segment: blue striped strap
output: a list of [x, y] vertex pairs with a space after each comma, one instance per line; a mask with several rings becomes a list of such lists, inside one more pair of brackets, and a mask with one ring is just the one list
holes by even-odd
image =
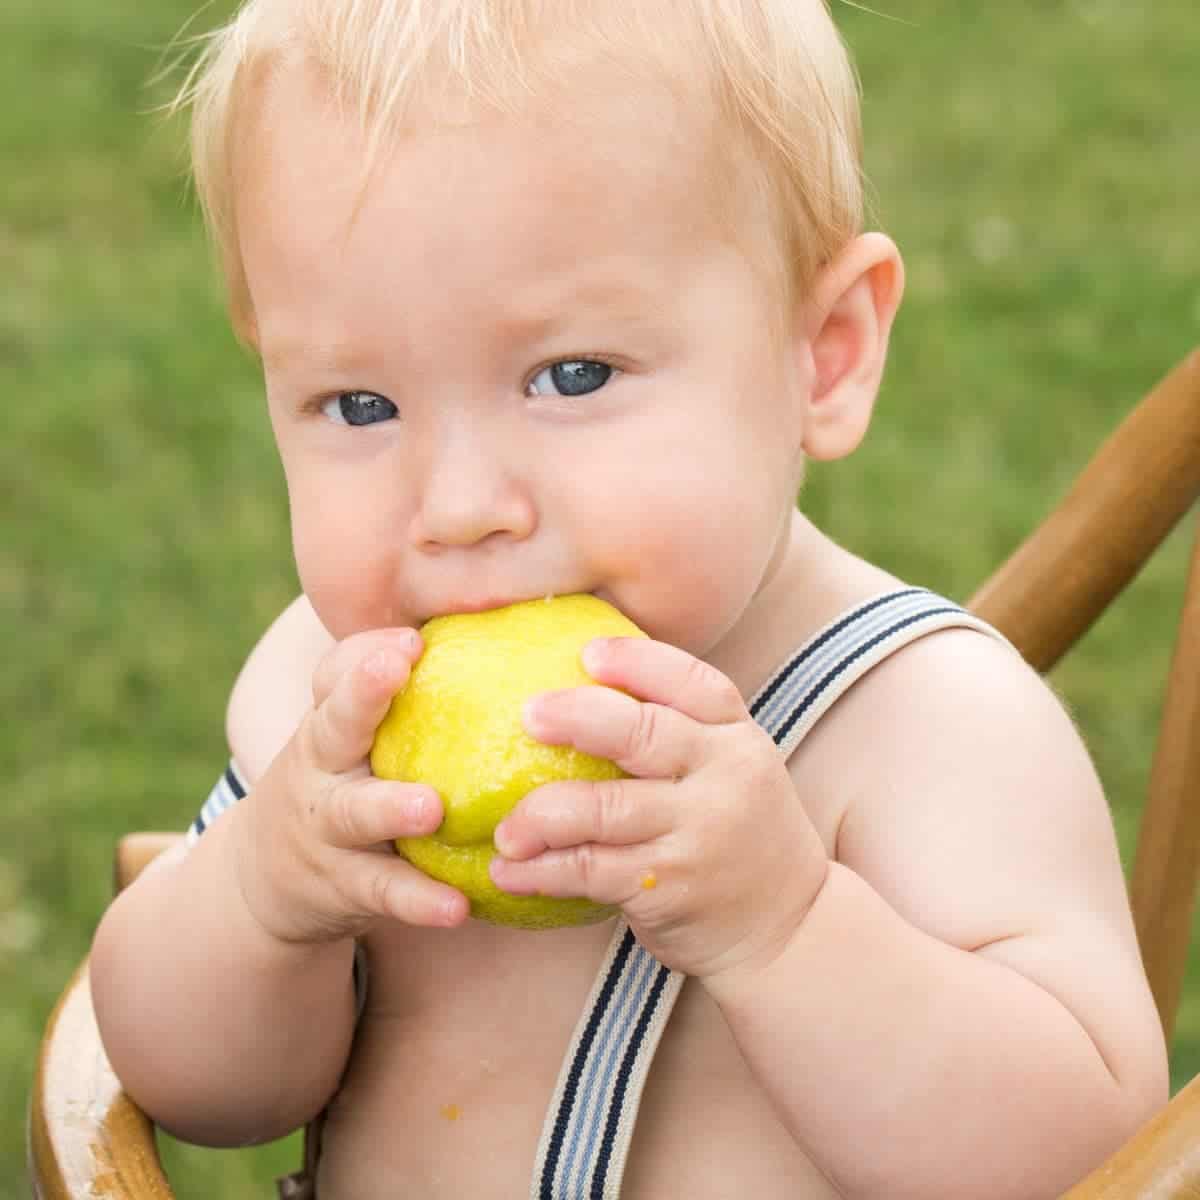
[[185, 841], [188, 846], [192, 845], [218, 816], [244, 798], [248, 789], [239, 772], [232, 759], [210, 792], [200, 811], [186, 832]]
[[533, 1200], [582, 1200], [617, 1197], [642, 1089], [655, 1050], [685, 976], [660, 964], [636, 941], [624, 918], [620, 918], [569, 1048], [543, 1131], [531, 1193]]
[[902, 588], [871, 599], [826, 625], [793, 653], [748, 703], [750, 714], [770, 733], [786, 759], [831, 706], [873, 667], [906, 645], [935, 631], [951, 628], [970, 628], [1008, 643], [996, 629], [958, 605], [925, 589]]

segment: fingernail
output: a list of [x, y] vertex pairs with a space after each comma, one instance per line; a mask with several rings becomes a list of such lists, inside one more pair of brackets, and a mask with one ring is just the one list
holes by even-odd
[[406, 805], [408, 819], [415, 823], [423, 823], [429, 818], [431, 806], [434, 801], [431, 793], [422, 791], [411, 794], [408, 799]]
[[601, 667], [604, 655], [608, 645], [609, 639], [605, 638], [598, 638], [591, 641], [585, 646], [582, 652], [582, 660], [584, 668], [589, 674], [593, 673]]
[[494, 857], [489, 864], [489, 874], [492, 881], [498, 888], [513, 895], [529, 895], [536, 894], [536, 889], [528, 886], [515, 883], [510, 879], [505, 883], [505, 876], [509, 873], [511, 865], [504, 858]]
[[511, 835], [511, 829], [503, 820], [494, 830], [493, 839], [496, 849], [503, 855], [508, 856], [516, 847]]
[[545, 730], [540, 696], [534, 696], [527, 700], [523, 706], [522, 713], [522, 723], [527, 733], [536, 738]]

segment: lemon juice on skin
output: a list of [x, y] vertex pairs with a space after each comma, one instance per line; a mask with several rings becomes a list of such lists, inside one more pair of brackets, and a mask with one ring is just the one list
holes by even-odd
[[615, 764], [566, 746], [548, 746], [531, 739], [520, 724], [524, 702], [540, 692], [596, 684], [581, 667], [580, 652], [593, 637], [646, 636], [615, 608], [594, 596], [579, 594], [527, 601], [486, 612], [444, 615], [431, 620], [420, 629], [425, 648], [402, 692], [397, 694], [376, 734], [370, 758], [372, 770], [380, 778], [425, 784], [437, 790], [444, 804], [444, 820], [432, 836], [398, 839], [397, 851], [424, 873], [461, 890], [469, 898], [471, 916], [498, 924], [534, 929], [593, 923], [611, 916], [615, 909], [586, 899], [511, 895], [496, 887], [489, 875], [494, 829], [524, 795], [543, 784], [564, 779], [604, 780], [625, 775]]

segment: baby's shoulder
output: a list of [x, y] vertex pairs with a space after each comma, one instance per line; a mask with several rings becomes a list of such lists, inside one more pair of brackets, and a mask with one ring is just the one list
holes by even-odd
[[1123, 890], [1108, 807], [1094, 766], [1069, 712], [1045, 681], [1005, 642], [968, 629], [949, 629], [919, 639], [879, 664], [852, 688], [811, 732], [790, 763], [798, 794], [811, 798], [815, 821], [832, 855], [882, 890], [896, 909], [923, 929], [956, 946], [978, 946], [1010, 933], [1013, 922], [1028, 930], [1056, 915], [1093, 910], [1119, 914]]
[[311, 683], [314, 669], [334, 642], [317, 617], [305, 595], [301, 594], [274, 620], [251, 651], [234, 684], [227, 707], [226, 728], [231, 753], [249, 782], [256, 780], [294, 732], [311, 705]]
[[836, 822], [846, 831], [845, 819], [866, 816], [880, 830], [909, 825], [922, 813], [939, 823], [951, 812], [958, 819], [987, 827], [1002, 809], [1005, 821], [1040, 821], [1052, 810], [1068, 823], [1075, 820], [1090, 824], [1107, 811], [1093, 765], [1069, 711], [1046, 681], [1004, 640], [967, 628], [950, 628], [921, 637], [883, 660], [850, 689], [812, 731], [793, 760], [793, 773], [836, 811]]
[[842, 696], [805, 740], [803, 756], [815, 763], [838, 764], [838, 775], [862, 776], [864, 784], [875, 778], [918, 780], [931, 774], [985, 772], [1027, 749], [1044, 763], [1050, 750], [1073, 756], [1081, 747], [1073, 722], [1056, 694], [1007, 641], [966, 627], [941, 629], [914, 640], [879, 662]]
[[912, 756], [923, 755], [933, 735], [939, 740], [963, 739], [968, 743], [1007, 741], [1020, 730], [1028, 731], [1049, 721], [1073, 729], [1061, 703], [1050, 687], [1004, 638], [981, 629], [954, 626], [927, 633], [885, 658], [846, 695], [842, 721], [848, 734], [860, 733], [864, 721], [879, 735], [895, 729]]

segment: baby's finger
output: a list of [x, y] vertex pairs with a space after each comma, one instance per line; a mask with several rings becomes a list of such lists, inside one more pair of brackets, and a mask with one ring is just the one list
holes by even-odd
[[358, 913], [397, 920], [413, 925], [446, 927], [461, 924], [469, 914], [469, 903], [464, 895], [456, 889], [427, 877], [400, 857], [369, 853], [347, 854], [339, 882], [339, 889], [345, 901]]
[[583, 649], [583, 664], [589, 675], [597, 681], [627, 692], [643, 700], [670, 707], [704, 724], [727, 724], [747, 719], [746, 704], [732, 681], [710, 664], [673, 645], [647, 638], [596, 638]]
[[658, 876], [649, 865], [649, 853], [644, 846], [614, 847], [586, 843], [565, 849], [548, 851], [528, 861], [514, 861], [497, 854], [492, 860], [489, 868], [492, 881], [501, 889], [515, 895], [543, 895], [553, 897], [585, 897], [602, 904], [625, 905], [644, 889], [658, 887]]
[[494, 842], [501, 854], [510, 859], [525, 860], [551, 849], [561, 849], [589, 842], [610, 845], [630, 845], [652, 841], [670, 831], [676, 820], [674, 783], [653, 780], [619, 779], [593, 782], [565, 781], [544, 785], [527, 794], [495, 830]]
[[327, 699], [340, 679], [349, 671], [359, 666], [373, 656], [395, 653], [407, 659], [409, 666], [420, 656], [423, 648], [420, 635], [412, 628], [385, 628], [370, 630], [349, 636], [332, 647], [323, 657], [315, 669], [312, 680], [313, 705], [318, 706]]
[[309, 740], [314, 763], [320, 769], [330, 773], [346, 771], [361, 763], [369, 751], [377, 728], [387, 712], [393, 697], [407, 681], [411, 670], [411, 657], [402, 647], [384, 645], [348, 667], [335, 681], [331, 690], [323, 701], [317, 705], [307, 719]]
[[531, 737], [548, 745], [570, 745], [585, 753], [611, 760], [629, 774], [645, 778], [682, 778], [701, 758], [701, 726], [669, 707], [640, 701], [610, 687], [586, 686], [563, 691], [542, 693], [528, 701], [523, 712], [523, 725]]
[[342, 781], [330, 789], [321, 803], [317, 816], [320, 837], [327, 843], [343, 849], [364, 848], [403, 837], [425, 836], [435, 831], [442, 821], [443, 807], [437, 793], [429, 786], [367, 778], [355, 778]]

